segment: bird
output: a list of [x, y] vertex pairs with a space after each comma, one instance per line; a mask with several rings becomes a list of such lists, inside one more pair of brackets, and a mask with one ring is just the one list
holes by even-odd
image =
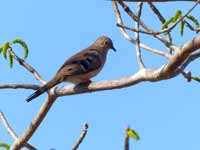
[[102, 69], [105, 63], [107, 54], [109, 49], [113, 49], [115, 51], [117, 50], [114, 48], [112, 40], [109, 37], [105, 36], [100, 36], [100, 37], [96, 39], [96, 41], [86, 48], [67, 59], [61, 67], [57, 72], [55, 76], [48, 82], [44, 85], [38, 89], [25, 100], [29, 102], [42, 94], [58, 84], [62, 82], [68, 82], [72, 83], [76, 85], [87, 83], [90, 83], [91, 81], [90, 79], [98, 74]]

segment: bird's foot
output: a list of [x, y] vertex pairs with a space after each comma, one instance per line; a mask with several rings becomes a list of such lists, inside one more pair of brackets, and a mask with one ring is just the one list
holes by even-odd
[[89, 80], [88, 81], [77, 84], [74, 89], [77, 90], [86, 88], [87, 89], [89, 84], [93, 81]]

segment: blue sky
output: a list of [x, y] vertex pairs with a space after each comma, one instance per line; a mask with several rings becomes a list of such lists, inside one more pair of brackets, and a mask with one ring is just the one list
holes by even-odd
[[[42, 150], [48, 150], [53, 147], [58, 150], [67, 149], [71, 149], [79, 136], [84, 122], [88, 122], [89, 128], [87, 137], [81, 145], [80, 150], [96, 149], [97, 150], [108, 149], [123, 150], [124, 129], [128, 125], [136, 130], [139, 134], [141, 139], [139, 142], [131, 141], [131, 149], [138, 150], [167, 150], [171, 149], [192, 150], [200, 149], [199, 137], [200, 133], [199, 109], [200, 103], [200, 84], [195, 82], [188, 83], [181, 75], [169, 80], [154, 83], [146, 82], [128, 88], [62, 97], [58, 99], [33, 137], [31, 138], [30, 143]], [[92, 80], [96, 81], [101, 80], [114, 79], [130, 75], [136, 72], [138, 68], [135, 57], [135, 47], [123, 38], [116, 26], [116, 19], [110, 2], [106, 0], [69, 1], [61, 0], [53, 1], [25, 0], [15, 1], [7, 0], [1, 2], [0, 17], [1, 18], [0, 39], [1, 44], [5, 41], [10, 41], [17, 37], [26, 41], [29, 47], [30, 53], [27, 62], [37, 69], [45, 80], [50, 80], [65, 60], [73, 54], [86, 47], [94, 41], [98, 36], [105, 35], [110, 36], [117, 50], [117, 53], [110, 51], [105, 67], [99, 75]], [[31, 103], [26, 103], [25, 98], [34, 91], [30, 90], [14, 90], [0, 90], [1, 99], [0, 108], [5, 114], [9, 122], [13, 128], [19, 135], [23, 132], [37, 112], [47, 95], [44, 94]], [[0, 83], [38, 83], [31, 74], [15, 62], [12, 70], [8, 68], [8, 63], [1, 56], [0, 63]], [[159, 56], [155, 56], [148, 52], [142, 51], [145, 60], [145, 64], [149, 67], [157, 67], [163, 65], [167, 60]], [[192, 3], [159, 4], [162, 11], [169, 17], [174, 14], [176, 9], [185, 8], [189, 8]], [[182, 44], [196, 35], [188, 31], [187, 29], [183, 38], [178, 34], [178, 29], [174, 33], [174, 43]], [[143, 16], [143, 20], [159, 30], [161, 24], [157, 24], [154, 16], [149, 14], [149, 9], [146, 9]], [[143, 36], [141, 41], [157, 48], [166, 50], [163, 45], [148, 36]], [[12, 144], [12, 140], [0, 122], [0, 140]], [[199, 62], [197, 61], [190, 65], [187, 69], [192, 71], [195, 75], [199, 75]], [[16, 47], [16, 53], [22, 56], [23, 52], [19, 47]], [[198, 13], [199, 7], [192, 14]], [[131, 23], [129, 19], [125, 21], [130, 25]], [[132, 4], [134, 9], [136, 4]]]

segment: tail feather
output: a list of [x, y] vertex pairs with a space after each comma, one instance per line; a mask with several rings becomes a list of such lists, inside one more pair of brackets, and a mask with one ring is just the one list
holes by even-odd
[[40, 88], [35, 92], [29, 96], [26, 100], [28, 102], [29, 102], [35, 98], [39, 96], [54, 86], [59, 83], [55, 78], [54, 79], [50, 81], [46, 84]]

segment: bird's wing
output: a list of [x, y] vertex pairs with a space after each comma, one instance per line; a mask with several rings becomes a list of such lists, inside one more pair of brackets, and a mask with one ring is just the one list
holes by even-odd
[[61, 72], [62, 76], [70, 76], [79, 75], [91, 72], [99, 69], [102, 65], [102, 63], [101, 56], [98, 51], [94, 50], [89, 49], [91, 50], [83, 51], [82, 52], [75, 55], [66, 61], [63, 65], [58, 71], [59, 75]]

